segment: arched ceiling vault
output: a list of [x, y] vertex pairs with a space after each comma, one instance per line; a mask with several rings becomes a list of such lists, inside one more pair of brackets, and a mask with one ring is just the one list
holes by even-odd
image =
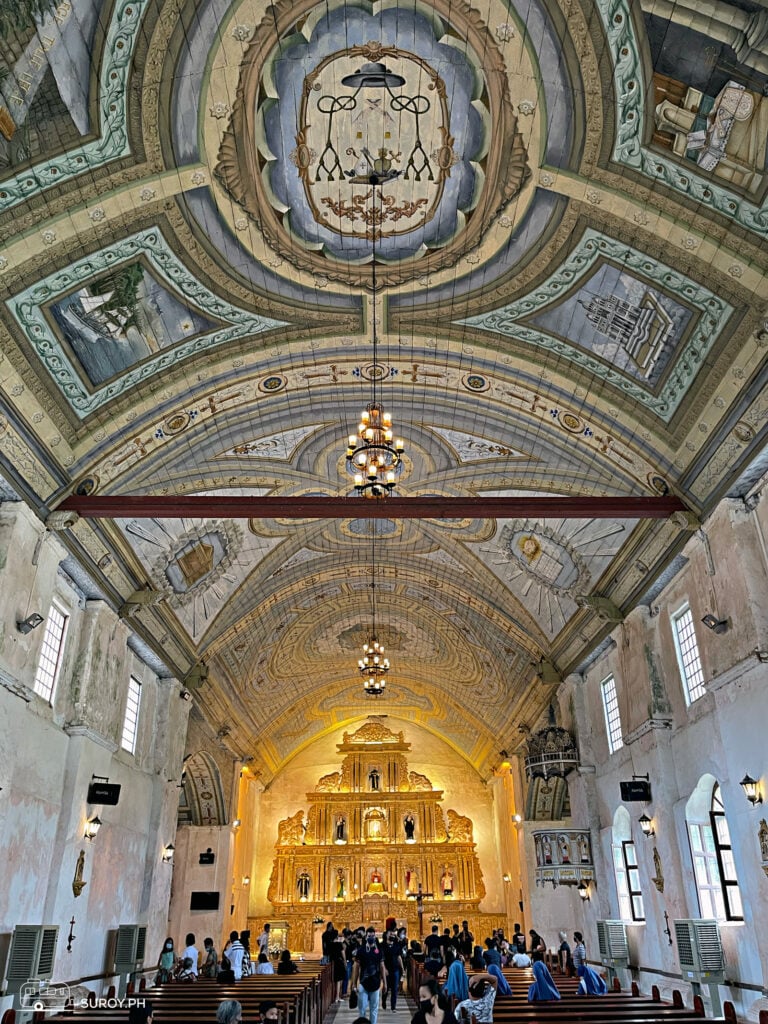
[[[375, 385], [407, 447], [397, 493], [409, 496], [677, 495], [702, 519], [724, 494], [741, 492], [766, 436], [768, 45], [755, 0], [482, 0], [478, 3], [267, 0], [20, 0], [0, 25], [0, 473], [42, 517], [75, 494], [346, 495], [352, 491], [344, 445]], [[202, 660], [210, 679], [195, 699], [238, 754], [258, 751], [271, 772], [319, 735], [369, 713], [354, 667], [372, 625], [371, 580], [375, 585], [378, 630], [392, 652], [392, 680], [377, 708], [440, 733], [480, 770], [519, 742], [518, 725], [534, 722], [550, 697], [533, 668], [544, 658], [565, 673], [581, 663], [611, 627], [604, 613], [627, 614], [671, 562], [690, 534], [670, 520], [395, 520], [386, 517], [375, 520], [82, 519], [60, 536], [102, 593], [179, 677]], [[162, 597], [156, 605], [125, 609], [126, 598], [148, 584]]]

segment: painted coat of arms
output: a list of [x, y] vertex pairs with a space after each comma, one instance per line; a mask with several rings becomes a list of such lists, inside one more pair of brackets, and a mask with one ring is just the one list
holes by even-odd
[[295, 149], [291, 155], [304, 187], [306, 199], [316, 221], [343, 236], [374, 238], [405, 234], [429, 222], [434, 217], [455, 159], [445, 84], [436, 70], [419, 55], [372, 42], [329, 55], [305, 77]]

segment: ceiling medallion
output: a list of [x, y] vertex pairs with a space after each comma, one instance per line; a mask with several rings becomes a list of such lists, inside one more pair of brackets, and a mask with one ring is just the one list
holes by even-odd
[[[275, 43], [275, 20], [267, 19], [257, 30], [243, 60], [236, 100], [219, 150], [216, 176], [229, 198], [244, 209], [281, 257], [312, 274], [367, 286], [364, 264], [372, 258], [374, 239], [380, 253], [382, 282], [389, 285], [421, 276], [428, 270], [450, 266], [479, 243], [485, 229], [529, 178], [526, 149], [517, 128], [504, 61], [495, 39], [468, 4], [433, 5], [372, 11], [362, 0], [324, 9], [323, 17], [306, 21], [307, 3], [278, 1], [274, 7], [280, 39]], [[445, 38], [463, 39], [463, 47], [452, 47], [447, 60]]]

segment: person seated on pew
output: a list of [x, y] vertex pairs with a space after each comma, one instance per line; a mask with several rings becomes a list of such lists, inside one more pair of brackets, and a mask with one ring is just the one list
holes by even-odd
[[279, 1012], [277, 1002], [269, 1000], [261, 1002], [259, 1008], [260, 1021], [271, 1021], [275, 1022], [279, 1020]]
[[292, 961], [291, 954], [289, 949], [284, 949], [281, 953], [276, 973], [279, 975], [286, 975], [298, 973], [298, 967], [295, 962]]
[[134, 1006], [129, 1007], [128, 1020], [128, 1024], [152, 1024], [153, 1016], [153, 1006], [151, 1002], [146, 1002], [142, 1005]]
[[465, 1000], [469, 997], [468, 986], [468, 978], [463, 963], [459, 960], [455, 960], [450, 966], [447, 981], [443, 988], [443, 992], [444, 996], [451, 997], [459, 1001]]
[[221, 959], [221, 965], [218, 973], [216, 979], [219, 984], [223, 984], [234, 985], [236, 980], [235, 975], [228, 957], [225, 952]]
[[577, 995], [605, 995], [607, 991], [607, 985], [604, 979], [592, 968], [586, 962], [586, 951], [581, 932], [575, 931], [574, 936], [575, 945], [572, 953], [573, 965], [580, 980]]
[[274, 974], [274, 968], [266, 953], [260, 953], [258, 957], [258, 962], [255, 971], [255, 975], [261, 975]]
[[487, 972], [470, 977], [468, 987], [469, 997], [455, 1006], [455, 1014], [458, 1021], [472, 1024], [473, 1019], [479, 1024], [493, 1024], [493, 1008], [497, 992], [498, 982], [497, 978]]
[[196, 982], [197, 980], [197, 972], [193, 969], [194, 967], [193, 961], [191, 957], [185, 957], [180, 964], [180, 968], [176, 976], [176, 981], [185, 983]]
[[512, 966], [519, 969], [523, 968], [527, 968], [531, 966], [531, 958], [527, 953], [518, 951], [512, 956], [511, 963]]
[[542, 960], [534, 960], [533, 966], [534, 982], [530, 987], [528, 993], [528, 1002], [539, 1002], [560, 1000], [561, 996], [547, 967]]
[[500, 968], [495, 965], [490, 965], [488, 969], [488, 973], [497, 979], [497, 996], [511, 996], [513, 993], [509, 985]]
[[216, 1016], [217, 1024], [239, 1024], [242, 1020], [242, 1006], [237, 1000], [224, 1000], [219, 1005]]
[[483, 951], [481, 946], [475, 945], [472, 957], [471, 958], [470, 965], [473, 970], [480, 971], [485, 971], [486, 965], [483, 955]]
[[419, 1008], [412, 1018], [411, 1024], [457, 1024], [456, 1018], [441, 994], [436, 979], [429, 977], [423, 977], [418, 990]]

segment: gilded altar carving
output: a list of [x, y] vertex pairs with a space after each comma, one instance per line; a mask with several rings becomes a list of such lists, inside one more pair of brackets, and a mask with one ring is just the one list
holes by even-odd
[[308, 845], [312, 845], [316, 842], [317, 822], [317, 811], [318, 809], [316, 805], [311, 805], [306, 824], [306, 830], [303, 838], [303, 842]]
[[410, 771], [408, 777], [411, 790], [432, 790], [432, 784], [427, 776], [414, 771]]
[[280, 821], [278, 825], [278, 844], [282, 846], [287, 845], [300, 845], [304, 837], [304, 812], [300, 810], [290, 817]]
[[447, 812], [448, 822], [448, 829], [451, 842], [473, 842], [473, 825], [470, 818], [460, 815], [455, 811], [450, 808]]
[[438, 842], [443, 842], [447, 841], [448, 835], [443, 814], [442, 808], [438, 806], [435, 811], [435, 840]]
[[[306, 795], [306, 808], [279, 822], [276, 852], [267, 895], [278, 916], [286, 916], [293, 911], [327, 920], [334, 912], [334, 904], [344, 903], [343, 916], [356, 920], [385, 919], [390, 916], [409, 919], [425, 913], [438, 913], [444, 901], [449, 900], [456, 913], [473, 917], [485, 892], [469, 819], [449, 810], [451, 849], [445, 850], [449, 835], [444, 815], [442, 790], [435, 789], [427, 776], [408, 768], [410, 744], [374, 719], [336, 746], [342, 760], [338, 771], [323, 775]], [[413, 898], [421, 888], [423, 895], [417, 905]]]
[[343, 736], [343, 745], [354, 743], [384, 743], [388, 742], [403, 743], [404, 739], [403, 733], [395, 733], [378, 721], [369, 721], [354, 733], [350, 734], [345, 732]]

